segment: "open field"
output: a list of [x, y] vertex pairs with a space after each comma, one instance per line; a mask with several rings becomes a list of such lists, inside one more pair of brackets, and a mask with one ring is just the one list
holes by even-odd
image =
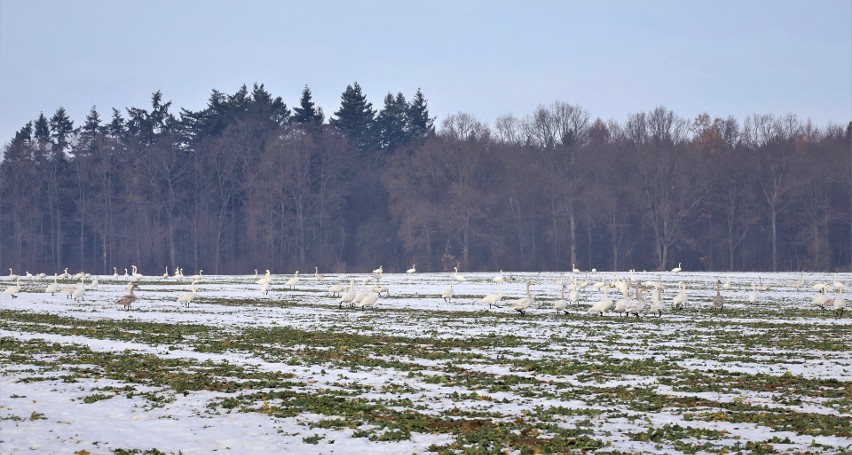
[[[0, 293], [0, 453], [235, 453], [493, 453], [563, 453], [577, 450], [613, 453], [849, 453], [852, 447], [852, 310], [840, 316], [812, 305], [815, 282], [852, 282], [850, 274], [804, 274], [805, 284], [799, 291], [791, 286], [800, 274], [761, 274], [766, 291], [758, 291], [756, 303], [747, 301], [758, 273], [634, 273], [636, 281], [661, 280], [667, 305], [661, 316], [588, 315], [587, 309], [603, 295], [590, 286], [580, 291], [580, 302], [558, 316], [552, 307], [560, 294], [559, 273], [513, 273], [514, 281], [505, 282], [501, 308], [490, 309], [479, 299], [498, 290], [493, 273], [465, 274], [466, 281], [455, 281], [455, 298], [448, 304], [439, 297], [453, 273], [384, 274], [380, 282], [390, 290], [371, 309], [343, 307], [327, 292], [331, 284], [361, 283], [368, 274], [301, 276], [293, 291], [283, 287], [290, 275], [274, 275], [270, 293], [263, 296], [253, 276], [204, 276], [188, 308], [175, 303], [190, 283], [145, 276], [130, 311], [124, 311], [115, 303], [125, 292], [125, 280], [101, 275], [97, 289], [87, 289], [82, 302], [43, 292], [52, 280], [24, 281], [17, 299]], [[565, 282], [627, 279], [628, 273], [565, 274]], [[537, 300], [523, 316], [507, 305], [524, 294], [527, 279]], [[717, 279], [730, 283], [722, 312], [711, 308]], [[689, 299], [682, 310], [670, 308], [679, 281], [684, 281]]]

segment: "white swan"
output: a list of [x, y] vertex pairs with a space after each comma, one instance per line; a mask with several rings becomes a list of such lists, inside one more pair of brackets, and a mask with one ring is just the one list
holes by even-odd
[[635, 288], [635, 295], [634, 299], [630, 301], [624, 312], [628, 315], [633, 314], [638, 318], [640, 313], [644, 311], [648, 305], [643, 293], [644, 289], [640, 282]]
[[380, 295], [384, 292], [388, 298], [389, 296], [389, 288], [386, 286], [376, 283], [378, 284], [374, 285], [371, 291], [376, 293]]
[[612, 286], [619, 290], [625, 298], [627, 298], [631, 281], [629, 277], [628, 280], [617, 279], [613, 281]]
[[356, 292], [354, 288], [354, 284], [355, 282], [354, 278], [350, 279], [350, 283], [348, 288], [349, 289], [342, 293], [339, 302], [339, 307], [343, 308], [342, 307], [345, 302], [351, 304], [356, 296]]
[[526, 283], [526, 296], [516, 300], [512, 303], [511, 308], [516, 311], [525, 316], [525, 312], [535, 300], [530, 290], [530, 286], [535, 283], [528, 280]]
[[55, 273], [53, 283], [50, 284], [46, 287], [45, 292], [49, 292], [53, 296], [55, 292], [59, 289], [59, 286], [57, 280], [57, 276]]
[[835, 278], [833, 284], [836, 289], [844, 289], [845, 286], [841, 281], [837, 280], [836, 275], [835, 273]]
[[66, 298], [70, 299], [77, 288], [76, 285], [71, 285], [69, 286], [65, 286], [61, 288], [61, 291], [66, 294]]
[[413, 264], [411, 268], [407, 269], [406, 272], [407, 274], [411, 274], [416, 273], [416, 264]]
[[323, 274], [319, 274], [318, 271], [318, 267], [315, 266], [315, 271], [314, 278], [321, 281], [324, 280], [325, 276]]
[[838, 296], [834, 300], [833, 309], [837, 318], [841, 317], [844, 309], [846, 305], [843, 295], [844, 286], [837, 287], [838, 292]]
[[797, 280], [791, 283], [792, 287], [798, 291], [804, 284], [805, 282], [803, 275], [803, 271], [801, 272], [800, 273], [800, 278]]
[[752, 286], [752, 290], [749, 294], [748, 301], [751, 303], [756, 303], [757, 301], [756, 283], [752, 283], [751, 286]]
[[494, 277], [492, 280], [492, 281], [500, 283], [505, 281], [503, 274], [503, 270], [500, 270], [498, 276]]
[[86, 288], [85, 289], [85, 284], [81, 282], [76, 285], [76, 288], [71, 295], [71, 298], [76, 301], [79, 302], [84, 300], [84, 296]]
[[609, 298], [608, 293], [609, 286], [603, 286], [604, 298], [601, 300], [595, 303], [589, 308], [588, 313], [591, 314], [598, 313], [602, 316], [604, 312], [608, 311], [613, 305], [613, 301]]
[[589, 285], [588, 274], [587, 272], [584, 279], [585, 280], [578, 284], [579, 289], [583, 289]]
[[821, 293], [812, 300], [812, 304], [823, 307], [830, 299], [826, 294], [826, 290], [829, 284], [826, 283], [819, 283], [813, 287], [817, 288], [819, 284], [823, 284], [819, 289]]
[[571, 286], [571, 290], [569, 293], [569, 300], [573, 303], [571, 304], [579, 305], [579, 293], [578, 286], [575, 278], [574, 280], [573, 278]]
[[196, 289], [194, 284], [190, 286], [190, 291], [183, 292], [177, 299], [177, 303], [183, 304], [187, 309], [192, 300], [196, 297], [197, 293]]
[[625, 316], [627, 316], [627, 310], [630, 303], [629, 292], [629, 283], [624, 281], [617, 281], [612, 284], [622, 293], [622, 298], [615, 302], [614, 312], [619, 313], [625, 313]]
[[138, 271], [137, 267], [134, 265], [132, 265], [133, 272], [132, 273], [133, 276], [135, 280], [140, 281], [142, 280], [144, 276], [140, 273]]
[[17, 298], [17, 294], [19, 293], [21, 288], [20, 283], [20, 277], [16, 277], [15, 279], [16, 283], [7, 287], [3, 292], [3, 294], [11, 296], [13, 298]]
[[168, 270], [168, 266], [165, 266], [165, 271], [163, 275], [161, 277], [163, 280], [168, 279], [170, 275], [169, 276]]
[[192, 276], [191, 279], [194, 282], [200, 282], [203, 277], [203, 269], [200, 269], [198, 273], [198, 274]]
[[662, 313], [662, 309], [664, 308], [665, 304], [661, 294], [661, 288], [658, 280], [655, 284], [655, 288], [652, 294], [652, 304], [649, 309], [649, 312], [653, 313], [657, 313], [658, 317], [660, 317]]
[[458, 273], [458, 268], [456, 267], [454, 267], [454, 279], [457, 281], [465, 281], [466, 279], [466, 278]]
[[298, 284], [299, 280], [298, 276], [300, 272], [297, 270], [294, 275], [294, 276], [287, 280], [284, 285], [290, 287], [291, 292], [292, 291], [296, 289], [295, 288], [296, 284]]
[[488, 294], [483, 297], [480, 302], [484, 304], [486, 303], [489, 305], [489, 309], [498, 304], [502, 298], [503, 294], [503, 284], [498, 282], [498, 289], [499, 287], [498, 293], [492, 294]]
[[447, 303], [451, 303], [451, 301], [454, 295], [454, 291], [453, 284], [451, 281], [448, 286], [444, 289], [441, 295], [441, 296], [444, 300]]
[[679, 290], [678, 294], [674, 297], [673, 302], [673, 307], [678, 310], [687, 304], [688, 298], [686, 292], [686, 287], [682, 280], [679, 283]]
[[[13, 269], [11, 268], [9, 269], [10, 273], [9, 275], [10, 281], [16, 281], [19, 277], [18, 275], [13, 273]], [[66, 270], [67, 272], [67, 269]]]
[[329, 288], [329, 292], [332, 297], [336, 296], [340, 296], [341, 293], [346, 290], [346, 286], [341, 284], [334, 284], [336, 285], [331, 285]]
[[117, 268], [115, 267], [113, 267], [114, 270], [113, 279], [117, 280], [119, 278], [119, 274], [117, 272]]
[[374, 307], [379, 297], [379, 293], [370, 291], [372, 292], [367, 293], [361, 301], [361, 308], [370, 308]]
[[677, 267], [672, 269], [671, 272], [674, 273], [678, 273], [682, 271], [681, 265], [680, 261]]
[[269, 269], [266, 269], [266, 271], [264, 277], [260, 278], [255, 281], [256, 284], [262, 285], [267, 284], [265, 285], [271, 284], [271, 273]]
[[576, 267], [575, 264], [572, 263], [572, 272], [575, 273], [579, 273], [582, 271]]
[[370, 279], [369, 276], [362, 281], [362, 285], [360, 289], [356, 292], [354, 297], [351, 303], [353, 304], [360, 303], [367, 294], [369, 290], [365, 289], [367, 284]]

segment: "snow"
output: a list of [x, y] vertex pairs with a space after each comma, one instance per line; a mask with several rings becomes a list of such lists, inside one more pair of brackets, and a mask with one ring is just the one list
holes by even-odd
[[[439, 340], [481, 340], [491, 335], [512, 335], [515, 345], [448, 351], [465, 360], [420, 357], [403, 351], [392, 355], [368, 354], [365, 359], [379, 362], [369, 365], [289, 363], [282, 359], [232, 349], [219, 353], [197, 351], [192, 337], [170, 346], [85, 334], [49, 333], [47, 324], [3, 325], [0, 340], [40, 340], [65, 346], [85, 346], [93, 352], [150, 354], [157, 357], [243, 366], [254, 371], [290, 373], [301, 390], [317, 394], [358, 390], [358, 398], [380, 403], [410, 400], [422, 415], [438, 415], [454, 411], [488, 413], [498, 420], [511, 422], [552, 407], [601, 410], [593, 436], [605, 442], [604, 450], [667, 453], [677, 452], [668, 442], [642, 442], [628, 436], [669, 424], [719, 431], [725, 436], [711, 441], [718, 447], [773, 438], [791, 440], [774, 448], [793, 452], [850, 450], [852, 439], [846, 436], [800, 434], [751, 423], [690, 420], [681, 409], [665, 408], [657, 412], [639, 412], [622, 405], [597, 404], [594, 391], [652, 389], [661, 395], [697, 397], [720, 403], [738, 402], [804, 413], [843, 417], [848, 410], [833, 408], [830, 400], [804, 396], [795, 404], [776, 403], [779, 391], [686, 391], [660, 383], [655, 375], [627, 373], [605, 377], [520, 370], [504, 359], [589, 364], [653, 360], [697, 372], [721, 371], [839, 381], [852, 382], [852, 310], [839, 319], [810, 305], [816, 281], [852, 283], [850, 274], [804, 273], [806, 284], [797, 290], [790, 286], [800, 273], [597, 273], [589, 281], [631, 277], [637, 281], [661, 281], [667, 306], [662, 317], [587, 316], [585, 311], [601, 294], [590, 286], [581, 292], [581, 306], [568, 306], [569, 316], [556, 316], [552, 304], [559, 296], [560, 272], [505, 272], [503, 308], [488, 310], [479, 299], [497, 289], [493, 273], [464, 273], [467, 281], [454, 281], [452, 273], [384, 274], [381, 280], [392, 296], [379, 298], [376, 309], [338, 308], [338, 298], [329, 296], [328, 287], [355, 279], [357, 288], [368, 274], [301, 276], [294, 292], [283, 288], [290, 275], [272, 275], [272, 291], [264, 297], [253, 276], [203, 276], [196, 299], [186, 309], [175, 301], [191, 284], [146, 276], [131, 311], [122, 311], [115, 303], [125, 292], [125, 281], [99, 275], [100, 286], [86, 291], [84, 302], [42, 292], [52, 280], [23, 280], [18, 299], [0, 295], [0, 310], [37, 314], [49, 314], [80, 321], [130, 321], [202, 325], [238, 336], [244, 328], [291, 327], [298, 330]], [[431, 445], [445, 446], [457, 440], [452, 432], [415, 433], [405, 441], [374, 441], [355, 433], [370, 427], [321, 428], [312, 424], [334, 416], [306, 412], [287, 418], [215, 406], [233, 393], [202, 390], [177, 393], [171, 389], [94, 377], [78, 377], [71, 382], [72, 364], [54, 371], [32, 363], [9, 363], [6, 350], [0, 350], [4, 362], [0, 384], [0, 451], [4, 453], [110, 453], [121, 448], [189, 454], [226, 453], [253, 454], [276, 453], [425, 453]], [[809, 326], [837, 337], [825, 350], [765, 346], [743, 347], [736, 344], [784, 328], [801, 326], [803, 338]], [[526, 380], [508, 390], [471, 387], [462, 382], [426, 380], [451, 376], [450, 371], [465, 371], [497, 377], [520, 377]], [[526, 316], [518, 315], [504, 304], [525, 294], [525, 281], [534, 279], [536, 299]], [[711, 310], [716, 280], [730, 281], [724, 312]], [[669, 306], [680, 280], [686, 284], [689, 301], [686, 309], [675, 313]], [[753, 304], [747, 301], [752, 285], [762, 280], [771, 287]], [[561, 415], [558, 424], [569, 428], [588, 417]], [[446, 304], [439, 294], [453, 280], [456, 296]], [[89, 404], [83, 400], [96, 392], [112, 396]], [[565, 283], [586, 278], [586, 273], [565, 273]], [[161, 394], [168, 399], [151, 404], [145, 392]], [[558, 394], [561, 389], [586, 391], [571, 397]], [[410, 365], [417, 374], [393, 367], [397, 363]], [[331, 348], [306, 344], [288, 350]], [[696, 348], [713, 354], [695, 357]], [[132, 384], [132, 395], [120, 390]], [[390, 409], [411, 409], [394, 404]]]

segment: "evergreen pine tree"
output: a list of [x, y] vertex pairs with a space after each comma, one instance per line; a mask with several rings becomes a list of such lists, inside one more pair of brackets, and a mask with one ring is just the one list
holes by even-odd
[[232, 116], [236, 116], [238, 113], [246, 111], [250, 102], [247, 87], [244, 83], [239, 90], [233, 95], [228, 97], [228, 101], [227, 102], [232, 112]]
[[94, 146], [96, 136], [102, 131], [101, 120], [95, 106], [93, 106], [87, 116], [84, 124], [80, 129], [80, 143], [75, 153], [79, 153], [80, 150], [91, 150]]
[[50, 128], [49, 123], [47, 119], [42, 112], [37, 119], [35, 123], [34, 137], [38, 142], [42, 143], [46, 143], [50, 141]]
[[128, 111], [129, 118], [126, 123], [128, 132], [139, 137], [143, 143], [148, 144], [152, 143], [155, 136], [161, 134], [169, 132], [173, 126], [177, 123], [173, 115], [168, 112], [172, 102], [162, 103], [162, 92], [159, 90], [152, 95], [152, 108], [150, 112], [144, 110], [139, 108], [129, 108]]
[[356, 82], [352, 85], [348, 85], [341, 97], [341, 105], [338, 111], [334, 113], [335, 117], [329, 122], [357, 144], [359, 155], [371, 154], [377, 147], [377, 141], [375, 131], [375, 112], [363, 93], [359, 84]]
[[424, 138], [434, 134], [434, 117], [430, 117], [426, 100], [421, 90], [418, 89], [408, 108], [407, 114], [408, 118], [409, 137], [417, 139]]
[[100, 116], [96, 109], [96, 106], [92, 106], [89, 113], [86, 118], [85, 122], [81, 129], [83, 133], [91, 137], [92, 137], [101, 130], [101, 121]]
[[312, 124], [321, 125], [324, 119], [324, 115], [321, 108], [316, 108], [312, 100], [312, 95], [309, 88], [306, 84], [300, 100], [300, 106], [293, 109], [294, 113], [292, 118], [294, 122], [305, 124]]
[[11, 141], [11, 145], [15, 146], [18, 145], [24, 145], [32, 140], [33, 128], [33, 122], [32, 121], [25, 123], [25, 126], [15, 133], [13, 140]]
[[110, 123], [105, 126], [105, 129], [108, 134], [114, 138], [120, 138], [125, 134], [126, 130], [126, 123], [119, 110], [113, 107], [112, 112], [112, 117]]
[[69, 137], [73, 132], [73, 123], [63, 107], [58, 108], [53, 117], [51, 117], [50, 122], [51, 134], [60, 151], [64, 150], [68, 144]]
[[409, 140], [408, 111], [408, 105], [402, 93], [398, 93], [395, 97], [389, 92], [384, 99], [384, 106], [377, 119], [378, 128], [380, 139], [380, 147], [387, 152], [392, 153], [401, 145], [405, 144]]
[[171, 101], [163, 104], [162, 101], [162, 92], [159, 90], [152, 95], [152, 109], [149, 117], [151, 121], [151, 126], [155, 134], [163, 133], [167, 132], [176, 121], [173, 115], [169, 113], [169, 109], [172, 103]]
[[253, 107], [256, 111], [269, 116], [269, 119], [279, 125], [283, 125], [290, 119], [291, 113], [287, 106], [283, 101], [281, 97], [277, 97], [273, 99], [269, 92], [265, 90], [264, 85], [254, 84], [252, 95]]

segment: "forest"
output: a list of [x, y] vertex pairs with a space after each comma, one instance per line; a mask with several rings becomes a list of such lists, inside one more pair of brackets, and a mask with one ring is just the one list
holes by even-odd
[[64, 269], [109, 275], [135, 264], [144, 275], [158, 275], [178, 267], [213, 274], [244, 274], [269, 268], [273, 273], [362, 272], [382, 266], [385, 272], [401, 272], [415, 264], [418, 271], [574, 270], [667, 270], [681, 263], [684, 270], [735, 271], [849, 271], [852, 260], [852, 122], [817, 126], [792, 114], [753, 114], [741, 120], [703, 115], [687, 120], [662, 106], [627, 115], [624, 121], [596, 119], [583, 107], [558, 100], [519, 117], [507, 113], [489, 126], [467, 113], [452, 114], [436, 125], [423, 92], [387, 94], [376, 109], [356, 82], [343, 91], [339, 108], [327, 118], [306, 85], [292, 109], [257, 83], [230, 94], [213, 90], [203, 110], [174, 109], [159, 90], [151, 95], [151, 106], [116, 109], [105, 119], [94, 106], [79, 127], [61, 107], [49, 118], [42, 113], [4, 144], [0, 172], [0, 270], [56, 273]]

